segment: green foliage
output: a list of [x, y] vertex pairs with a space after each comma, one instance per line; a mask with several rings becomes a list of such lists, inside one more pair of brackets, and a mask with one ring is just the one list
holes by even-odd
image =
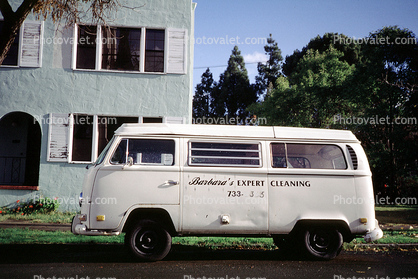
[[[276, 87], [266, 97], [263, 103], [251, 106], [250, 109], [256, 114], [267, 118], [270, 125], [298, 126], [311, 127], [331, 127], [334, 116], [342, 111], [346, 111], [350, 109], [350, 105], [344, 98], [344, 84], [346, 80], [350, 78], [354, 71], [354, 65], [350, 65], [346, 62], [339, 59], [344, 55], [339, 51], [331, 47], [324, 52], [308, 50], [306, 54], [299, 62], [296, 71], [292, 74], [291, 78], [285, 77], [279, 77], [276, 82]], [[289, 80], [293, 81], [292, 85]]]
[[[358, 110], [354, 113], [366, 118], [381, 117], [388, 119], [383, 123], [372, 125], [350, 125], [350, 129], [354, 130], [359, 138], [363, 143], [371, 163], [375, 188], [378, 194], [392, 196], [390, 197], [416, 195], [417, 191], [411, 191], [413, 185], [417, 185], [418, 151], [418, 126], [416, 122], [418, 115], [417, 105], [418, 69], [418, 50], [417, 39], [414, 33], [407, 29], [401, 29], [396, 26], [389, 26], [372, 33], [367, 37], [370, 43], [364, 45], [362, 51], [365, 62], [358, 66], [355, 76], [357, 81], [355, 94], [351, 97], [357, 99]], [[413, 121], [409, 123], [397, 123], [398, 120], [409, 120]], [[380, 42], [379, 44], [371, 42]]]
[[258, 63], [257, 67], [258, 73], [255, 79], [256, 79], [255, 87], [259, 95], [263, 94], [269, 87], [273, 87], [277, 78], [281, 75], [281, 66], [283, 59], [282, 55], [277, 43], [272, 37], [271, 33], [270, 36], [267, 40], [267, 45], [264, 46], [265, 53], [268, 57], [267, 63]]
[[14, 214], [27, 215], [35, 213], [49, 213], [57, 210], [59, 206], [57, 199], [51, 199], [47, 197], [45, 198], [31, 199], [25, 202], [18, 200], [14, 204], [4, 207], [0, 208], [0, 214]]
[[285, 62], [283, 66], [283, 74], [289, 77], [295, 72], [299, 62], [307, 53], [309, 51], [318, 51], [322, 53], [326, 51], [331, 47], [332, 47], [343, 53], [341, 60], [346, 62], [350, 65], [354, 65], [359, 63], [362, 59], [362, 55], [361, 50], [359, 45], [351, 41], [347, 44], [349, 38], [345, 34], [331, 33], [327, 33], [320, 37], [319, 35], [312, 39], [310, 41], [302, 50], [295, 50], [293, 54], [286, 57]]
[[227, 69], [220, 75], [220, 79], [217, 87], [215, 101], [214, 103], [215, 107], [214, 111], [217, 112], [217, 116], [223, 116], [221, 107], [225, 109], [225, 114], [232, 118], [237, 117], [241, 119], [244, 119], [250, 115], [246, 110], [246, 108], [257, 100], [257, 96], [255, 91], [250, 84], [247, 71], [245, 65], [244, 60], [237, 46], [235, 46], [229, 59]]
[[193, 118], [208, 117], [212, 115], [211, 103], [213, 96], [213, 91], [216, 85], [214, 81], [213, 76], [208, 67], [207, 70], [202, 74], [201, 78], [201, 82], [196, 86], [196, 90], [193, 99]]

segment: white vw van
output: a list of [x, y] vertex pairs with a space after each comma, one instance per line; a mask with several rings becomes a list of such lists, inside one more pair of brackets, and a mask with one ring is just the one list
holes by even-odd
[[310, 257], [321, 259], [331, 259], [338, 255], [344, 242], [350, 242], [355, 236], [364, 236], [367, 242], [379, 239], [383, 234], [375, 219], [373, 187], [368, 162], [360, 143], [350, 131], [299, 128], [211, 125], [124, 124], [116, 131], [114, 136], [85, 176], [80, 201], [81, 213], [74, 217], [72, 227], [73, 234], [92, 235], [117, 235], [125, 231], [125, 242], [135, 256], [145, 260], [162, 260], [171, 249], [171, 236], [206, 235], [272, 237], [279, 249], [297, 249]]

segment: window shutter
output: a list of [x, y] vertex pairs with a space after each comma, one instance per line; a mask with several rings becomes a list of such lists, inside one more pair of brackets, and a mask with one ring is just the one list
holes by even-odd
[[54, 162], [68, 162], [68, 148], [69, 126], [69, 120], [70, 122], [69, 114], [65, 114], [51, 113], [49, 116], [49, 126], [47, 158], [47, 161]]
[[19, 66], [24, 67], [41, 67], [42, 61], [42, 32], [43, 26], [42, 22], [33, 21], [23, 22], [23, 31], [21, 36], [20, 61]]
[[168, 29], [168, 58], [167, 73], [180, 74], [187, 74], [187, 59], [186, 50], [187, 34], [186, 30], [182, 29]]

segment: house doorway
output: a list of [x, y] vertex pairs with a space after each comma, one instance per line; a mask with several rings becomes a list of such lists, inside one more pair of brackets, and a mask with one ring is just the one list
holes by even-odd
[[41, 132], [40, 125], [33, 116], [23, 112], [12, 112], [7, 114], [0, 119], [0, 185], [16, 186], [17, 189], [20, 186], [38, 186], [39, 180], [40, 153], [41, 147]]

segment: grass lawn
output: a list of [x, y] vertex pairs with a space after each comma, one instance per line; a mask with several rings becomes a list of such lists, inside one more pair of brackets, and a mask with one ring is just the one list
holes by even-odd
[[[9, 228], [5, 229], [0, 229], [0, 244], [52, 244], [75, 243], [123, 243], [124, 236], [86, 236], [74, 235], [68, 231], [57, 231], [49, 232], [37, 230], [14, 228]], [[232, 237], [173, 237], [173, 244], [198, 247], [205, 247], [209, 249], [261, 249], [272, 250], [276, 248], [271, 238], [254, 238]], [[418, 207], [376, 207], [376, 215], [380, 223], [401, 224], [418, 224]], [[70, 223], [75, 213], [71, 213], [53, 212], [48, 214], [35, 214], [27, 215], [5, 214], [0, 214], [0, 222], [4, 222], [10, 220], [17, 220], [38, 223]], [[406, 230], [402, 231], [384, 231], [384, 237], [375, 243], [381, 244], [395, 243], [398, 244], [405, 244], [418, 243], [418, 230]], [[349, 250], [355, 249], [365, 243], [362, 238], [358, 238], [349, 243], [344, 243], [344, 249]]]
[[[75, 235], [68, 231], [55, 231], [49, 232], [45, 231], [15, 228], [9, 228], [5, 229], [0, 229], [0, 244], [58, 244], [89, 243], [120, 244], [124, 243], [124, 235], [116, 236], [87, 236]], [[205, 247], [208, 249], [253, 249], [274, 250], [276, 247], [271, 238], [256, 238], [234, 237], [174, 237], [172, 243], [175, 245], [201, 247]], [[410, 230], [408, 231], [385, 231], [383, 238], [375, 242], [377, 244], [418, 244], [418, 230]], [[349, 243], [344, 243], [344, 250], [354, 250], [366, 243], [362, 238], [358, 238]]]

